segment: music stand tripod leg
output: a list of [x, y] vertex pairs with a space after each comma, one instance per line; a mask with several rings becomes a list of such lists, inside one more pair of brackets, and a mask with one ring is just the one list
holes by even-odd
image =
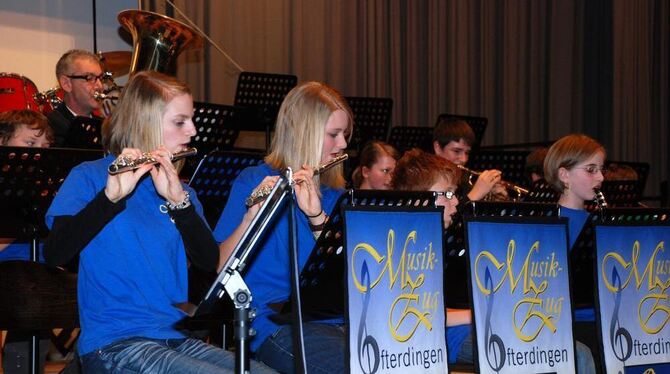
[[230, 277], [224, 285], [226, 292], [231, 298], [235, 306], [234, 317], [234, 336], [236, 352], [235, 353], [235, 373], [240, 374], [245, 374], [250, 372], [250, 363], [248, 341], [255, 334], [250, 328], [250, 323], [256, 313], [250, 308], [252, 298], [251, 293], [246, 284], [237, 270], [232, 270]]

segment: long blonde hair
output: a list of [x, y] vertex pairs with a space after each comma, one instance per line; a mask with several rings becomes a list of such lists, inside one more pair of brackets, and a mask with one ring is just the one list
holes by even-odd
[[109, 152], [115, 155], [119, 155], [123, 148], [137, 148], [144, 152], [148, 152], [154, 150], [163, 143], [163, 131], [162, 120], [166, 106], [174, 97], [184, 94], [191, 94], [190, 90], [187, 85], [173, 77], [154, 71], [143, 71], [137, 73], [130, 79], [123, 92], [118, 105], [112, 115], [103, 123], [102, 132], [102, 140], [104, 148]]
[[[343, 110], [348, 116], [348, 125], [344, 135], [349, 140], [353, 127], [353, 116], [350, 108], [345, 99], [334, 89], [321, 82], [306, 82], [292, 89], [283, 101], [278, 114], [275, 131], [269, 155], [264, 160], [275, 169], [282, 169], [288, 167], [298, 170], [305, 164], [315, 166], [320, 165], [326, 125], [331, 114], [337, 110]], [[333, 188], [342, 188], [346, 185], [341, 163], [315, 178], [317, 182]]]

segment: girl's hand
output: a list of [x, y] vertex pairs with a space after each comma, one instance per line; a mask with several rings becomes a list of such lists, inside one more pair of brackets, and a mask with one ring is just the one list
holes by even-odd
[[[154, 167], [151, 165], [144, 165], [139, 168], [134, 170], [121, 173], [114, 175], [108, 175], [107, 183], [104, 192], [106, 196], [111, 202], [115, 203], [124, 198], [134, 190], [140, 178]], [[139, 149], [131, 148], [124, 148], [120, 154], [131, 159], [136, 159], [142, 157], [142, 153]]]

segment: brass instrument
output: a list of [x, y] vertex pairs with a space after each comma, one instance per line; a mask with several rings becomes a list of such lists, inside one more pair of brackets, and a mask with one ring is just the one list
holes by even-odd
[[[269, 195], [272, 190], [272, 186], [264, 186], [254, 190], [250, 196], [245, 200], [245, 204], [248, 208], [262, 201]], [[348, 154], [342, 154], [325, 163], [318, 166], [313, 169], [315, 176], [321, 174], [336, 165], [343, 162], [348, 159]]]
[[[136, 169], [144, 165], [155, 164], [159, 162], [151, 154], [147, 152], [140, 157], [132, 160], [130, 157], [123, 155], [118, 156], [108, 167], [108, 172], [110, 175], [114, 175]], [[193, 156], [197, 154], [197, 148], [187, 148], [171, 155], [170, 160], [173, 162], [183, 158]]]
[[133, 51], [129, 73], [131, 77], [135, 72], [145, 70], [152, 70], [167, 74], [174, 75], [176, 58], [183, 50], [202, 47], [203, 41], [202, 36], [189, 26], [172, 18], [151, 12], [138, 10], [124, 10], [117, 17], [120, 24], [133, 36]]
[[[501, 179], [498, 183], [499, 183], [504, 187], [513, 191], [520, 197], [524, 196], [529, 193], [529, 190], [513, 183], [505, 181]], [[462, 165], [455, 165], [460, 169], [465, 172], [469, 174], [468, 180], [468, 184], [473, 185], [472, 176], [479, 176], [482, 172], [472, 170]]]

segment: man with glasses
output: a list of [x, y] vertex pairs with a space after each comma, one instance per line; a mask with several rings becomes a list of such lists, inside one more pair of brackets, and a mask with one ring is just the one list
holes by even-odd
[[94, 98], [94, 91], [102, 92], [103, 88], [102, 81], [104, 74], [99, 58], [94, 54], [85, 50], [73, 49], [62, 55], [56, 66], [56, 74], [60, 87], [64, 93], [63, 102], [56, 107], [48, 116], [49, 123], [54, 131], [54, 146], [59, 147], [68, 146], [67, 138], [72, 122], [77, 116], [92, 117], [97, 117], [96, 113], [100, 110], [100, 103]]

